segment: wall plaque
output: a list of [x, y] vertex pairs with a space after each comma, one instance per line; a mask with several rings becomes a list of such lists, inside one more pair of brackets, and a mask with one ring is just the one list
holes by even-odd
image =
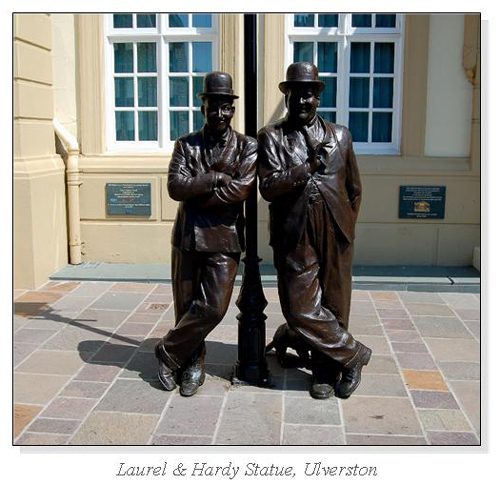
[[108, 215], [151, 215], [151, 183], [106, 183], [106, 203]]
[[420, 218], [443, 219], [445, 214], [445, 206], [446, 186], [400, 186], [399, 201], [399, 218]]

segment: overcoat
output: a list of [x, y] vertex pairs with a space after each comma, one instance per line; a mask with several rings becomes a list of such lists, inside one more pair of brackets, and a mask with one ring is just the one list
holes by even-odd
[[325, 200], [331, 215], [349, 243], [353, 242], [355, 235], [355, 225], [361, 201], [361, 185], [359, 172], [352, 144], [352, 138], [347, 128], [324, 120], [318, 116], [318, 122], [322, 124], [325, 135], [323, 141], [326, 145], [320, 152], [321, 164], [318, 170], [311, 175], [308, 170], [308, 152], [305, 140], [301, 133], [290, 126], [286, 119], [282, 119], [261, 129], [258, 135], [259, 147], [259, 167], [260, 191], [263, 197], [270, 202], [270, 245], [276, 248], [285, 247], [294, 247], [303, 232], [306, 211], [308, 206], [307, 184], [314, 183]]
[[[255, 180], [256, 171], [257, 143], [255, 139], [239, 133], [229, 128], [222, 147], [217, 147], [205, 128], [199, 131], [191, 133], [176, 140], [168, 174], [168, 191], [171, 198], [180, 201], [172, 234], [172, 245], [178, 249], [222, 253], [244, 251], [244, 227], [243, 202], [249, 195]], [[216, 172], [226, 173], [233, 178], [226, 186], [216, 186]]]

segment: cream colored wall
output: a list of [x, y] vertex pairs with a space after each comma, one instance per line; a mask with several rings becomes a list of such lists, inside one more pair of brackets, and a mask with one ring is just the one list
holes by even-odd
[[466, 157], [469, 153], [469, 144], [471, 128], [472, 87], [464, 74], [463, 63], [464, 23], [464, 15], [452, 14], [443, 15], [439, 14], [430, 15], [429, 50], [429, 63], [427, 85], [428, 89], [427, 102], [427, 117], [425, 151], [426, 156], [449, 156]]
[[[428, 15], [409, 15], [406, 22], [402, 142], [401, 156], [358, 156], [364, 190], [364, 197], [357, 229], [355, 264], [396, 264], [471, 265], [473, 248], [479, 244], [479, 185], [478, 142], [473, 136], [471, 155], [439, 157], [425, 155], [427, 121], [427, 74], [430, 68], [429, 34], [431, 22]], [[103, 85], [103, 44], [102, 15], [78, 15], [75, 22], [79, 121], [79, 139], [82, 148], [81, 167], [83, 184], [81, 189], [83, 253], [85, 261], [142, 262], [170, 262], [170, 233], [177, 205], [167, 195], [165, 179], [170, 156], [155, 154], [134, 154], [113, 155], [105, 153], [105, 141]], [[260, 17], [259, 34], [264, 46], [261, 51], [264, 61], [259, 67], [261, 75], [259, 86], [259, 125], [270, 122], [283, 115], [283, 98], [277, 87], [284, 74], [284, 15], [267, 14]], [[397, 219], [399, 185], [447, 185], [446, 219], [442, 220], [411, 220]], [[152, 182], [153, 214], [146, 218], [111, 218], [105, 214], [105, 182]], [[222, 20], [221, 49], [222, 68], [234, 74], [235, 86], [242, 94], [242, 15], [232, 15]], [[266, 202], [259, 198], [259, 254], [267, 264], [272, 262], [272, 250], [268, 244], [268, 208]], [[463, 42], [463, 34], [448, 38], [448, 45]], [[241, 114], [234, 125], [241, 130]], [[455, 72], [454, 76], [465, 76], [464, 72]], [[455, 83], [463, 80], [452, 78]], [[477, 125], [473, 133], [479, 133]], [[476, 110], [479, 99], [476, 95]]]
[[75, 39], [74, 14], [52, 14], [52, 26], [53, 46], [52, 50], [53, 66], [54, 117], [72, 134], [76, 137], [77, 133], [76, 81], [75, 72]]
[[14, 287], [32, 289], [44, 283], [50, 274], [67, 263], [66, 218], [65, 207], [64, 164], [55, 151], [55, 137], [52, 122], [53, 114], [52, 23], [50, 16], [45, 14], [14, 14]]

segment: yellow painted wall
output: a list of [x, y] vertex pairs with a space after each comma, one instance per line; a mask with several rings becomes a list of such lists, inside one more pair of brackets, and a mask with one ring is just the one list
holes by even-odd
[[67, 263], [67, 245], [65, 204], [64, 163], [55, 151], [55, 137], [52, 123], [53, 113], [52, 25], [51, 16], [44, 14], [15, 14], [14, 19], [14, 287], [19, 288], [33, 289], [43, 284], [52, 273]]

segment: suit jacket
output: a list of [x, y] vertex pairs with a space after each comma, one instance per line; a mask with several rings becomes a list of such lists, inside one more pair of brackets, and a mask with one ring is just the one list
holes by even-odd
[[327, 144], [320, 152], [321, 166], [312, 174], [308, 173], [309, 161], [306, 141], [301, 133], [293, 129], [285, 119], [280, 120], [261, 129], [258, 135], [259, 147], [258, 168], [260, 183], [260, 191], [263, 197], [270, 202], [270, 224], [271, 240], [270, 244], [274, 247], [283, 246], [293, 247], [297, 244], [304, 229], [309, 198], [307, 188], [314, 183], [325, 200], [330, 213], [346, 238], [348, 242], [352, 242], [355, 235], [355, 225], [361, 200], [361, 186], [359, 173], [352, 145], [352, 136], [346, 127], [325, 121], [318, 116], [316, 121], [321, 123], [325, 134], [324, 140], [316, 140]]
[[[213, 252], [241, 252], [244, 248], [244, 228], [243, 201], [248, 197], [255, 181], [256, 171], [257, 145], [256, 140], [230, 129], [225, 138], [225, 146], [214, 149], [212, 140], [205, 127], [200, 131], [191, 133], [176, 140], [168, 173], [168, 191], [171, 198], [180, 201], [172, 234], [172, 245], [180, 249]], [[226, 186], [216, 186], [216, 171], [231, 175], [232, 179]]]

